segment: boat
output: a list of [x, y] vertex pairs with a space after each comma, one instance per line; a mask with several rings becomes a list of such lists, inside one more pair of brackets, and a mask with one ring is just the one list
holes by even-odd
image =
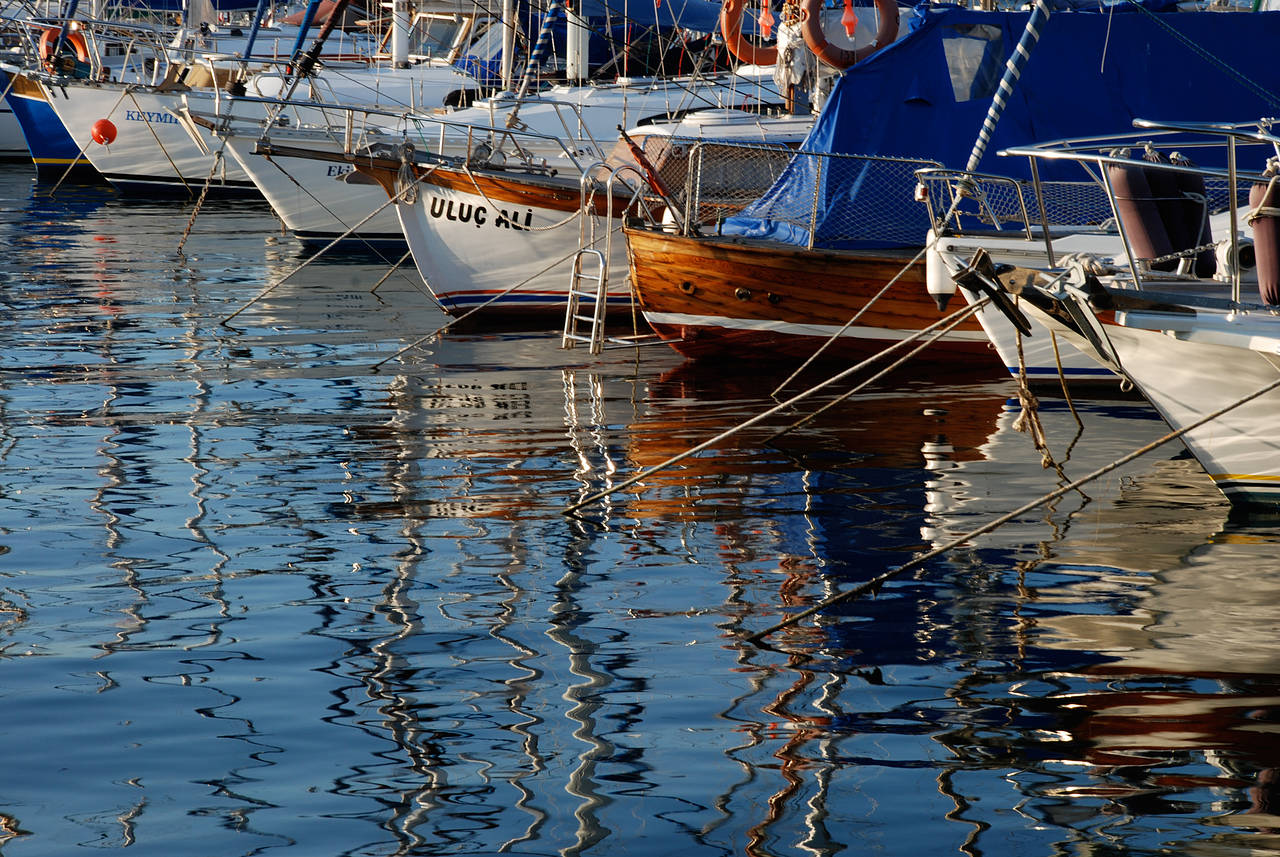
[[[472, 104], [480, 95], [512, 80], [491, 75], [493, 64], [514, 65], [515, 37], [511, 28], [477, 8], [448, 0], [419, 12], [419, 17], [442, 12], [478, 20], [460, 33], [450, 49], [438, 56], [417, 53], [398, 32], [425, 30], [399, 15], [393, 16], [392, 54], [386, 62], [343, 67], [330, 63], [314, 74], [316, 55], [326, 35], [322, 31], [312, 49], [287, 70], [258, 73], [227, 86], [192, 89], [177, 87], [134, 88], [116, 98], [112, 86], [92, 81], [69, 87], [54, 106], [75, 141], [90, 140], [94, 124], [114, 117], [104, 114], [103, 104], [117, 104], [126, 121], [143, 123], [135, 133], [119, 135], [111, 146], [88, 146], [88, 158], [117, 187], [128, 193], [192, 195], [198, 193], [261, 195], [258, 188], [235, 157], [222, 157], [222, 143], [210, 133], [213, 124], [235, 129], [223, 138], [259, 136], [289, 121], [291, 127], [318, 128], [323, 138], [336, 120], [331, 109], [370, 108], [417, 117]], [[563, 64], [553, 54], [554, 32], [563, 27], [554, 2], [546, 15], [544, 49], [521, 78], [517, 101], [538, 97], [545, 79], [561, 76]], [[610, 51], [628, 52], [612, 35], [602, 36], [591, 26], [574, 26], [583, 33], [577, 60], [584, 75], [629, 66]], [[671, 29], [670, 16], [707, 16], [711, 7], [705, 0], [680, 0], [645, 20], [648, 29]], [[514, 18], [516, 32], [530, 27], [526, 20], [539, 13], [526, 3]], [[618, 10], [599, 3], [601, 26], [617, 26]], [[631, 92], [639, 97], [646, 88], [634, 81]], [[639, 57], [630, 61], [641, 72]]]
[[[1269, 121], [1250, 124], [1139, 122], [1142, 130], [1126, 148], [1047, 145], [1024, 147], [1010, 152], [1089, 165], [1095, 173], [1110, 177], [1107, 184], [1126, 236], [1127, 262], [1119, 265], [1088, 256], [1066, 258], [1029, 276], [978, 259], [960, 279], [972, 285], [978, 280], [1017, 293], [1017, 306], [1058, 336], [1132, 384], [1155, 407], [1227, 499], [1240, 507], [1280, 505], [1280, 449], [1270, 435], [1270, 422], [1280, 404], [1280, 264], [1280, 231], [1276, 230], [1275, 167], [1265, 173], [1262, 165], [1280, 146]], [[1252, 239], [1234, 229], [1217, 255], [1225, 260], [1253, 255], [1255, 266], [1229, 265], [1225, 277], [1206, 276], [1192, 264], [1165, 271], [1135, 253], [1141, 231], [1149, 234], [1155, 222], [1140, 220], [1141, 212], [1160, 214], [1150, 189], [1165, 180], [1191, 180], [1206, 188], [1225, 181], [1229, 215], [1252, 193], [1251, 209], [1240, 225], [1251, 224]], [[1192, 166], [1169, 155], [1172, 148], [1208, 159], [1210, 142], [1229, 151], [1229, 169]], [[1142, 176], [1148, 182], [1145, 196], [1118, 182], [1121, 175]], [[1203, 202], [1194, 222], [1198, 231], [1203, 215]]]
[[[519, 135], [512, 133], [510, 117], [490, 124], [465, 125], [475, 144], [460, 157], [430, 149], [432, 134], [421, 132], [427, 151], [417, 145], [390, 158], [357, 158], [351, 162], [381, 182], [391, 198], [413, 191], [396, 209], [416, 267], [445, 310], [459, 316], [485, 307], [486, 318], [544, 323], [550, 319], [566, 319], [565, 343], [585, 337], [598, 349], [602, 334], [594, 309], [633, 307], [631, 287], [620, 263], [625, 257], [620, 229], [623, 215], [637, 205], [673, 213], [672, 197], [683, 189], [691, 145], [706, 140], [730, 139], [751, 140], [758, 150], [790, 150], [808, 133], [813, 117], [792, 92], [778, 87], [772, 72], [753, 65], [730, 76], [664, 83], [659, 89], [620, 98], [602, 92], [561, 121], [565, 134]], [[866, 27], [882, 43], [896, 37], [899, 12], [893, 0], [881, 0], [862, 14], [879, 19], [878, 27]], [[742, 164], [732, 180], [739, 185], [755, 182], [763, 169], [770, 182], [778, 173], [769, 166]], [[553, 91], [545, 102], [515, 103], [521, 124], [537, 110], [553, 107], [565, 97]], [[574, 333], [568, 320], [577, 317], [575, 302], [592, 307], [592, 333]], [[628, 132], [615, 112], [618, 106], [627, 108]], [[565, 304], [570, 291], [575, 303]]]
[[[227, 102], [237, 92], [270, 99], [285, 96], [315, 105], [314, 111], [336, 101], [386, 105], [396, 109], [413, 109], [425, 98], [430, 106], [439, 106], [452, 93], [478, 88], [479, 83], [453, 65], [469, 46], [465, 42], [458, 53], [439, 58], [415, 52], [404, 39], [395, 40], [397, 54], [380, 60], [368, 50], [377, 45], [365, 38], [360, 50], [352, 54], [349, 37], [329, 43], [328, 23], [305, 53], [301, 49], [307, 28], [298, 28], [294, 49], [275, 58], [239, 53], [212, 53], [195, 48], [164, 66], [158, 58], [146, 79], [91, 73], [69, 76], [26, 72], [38, 86], [76, 150], [86, 156], [99, 173], [123, 193], [150, 196], [260, 196], [255, 186], [232, 159], [223, 157], [184, 116], [185, 103], [194, 99], [216, 105]], [[443, 3], [432, 7], [411, 21], [395, 16], [398, 27], [421, 35], [432, 31], [421, 19], [457, 13], [460, 4]], [[461, 32], [483, 40], [485, 35], [467, 26]], [[268, 122], [266, 110], [259, 110], [254, 121]], [[465, 16], [474, 20], [482, 14], [471, 9]]]
[[367, 147], [382, 148], [395, 136], [412, 140], [418, 154], [469, 159], [477, 172], [482, 169], [472, 155], [479, 135], [490, 153], [522, 132], [518, 156], [551, 159], [550, 169], [574, 167], [572, 159], [556, 164], [568, 148], [577, 160], [603, 159], [616, 139], [618, 126], [676, 121], [690, 112], [729, 103], [739, 107], [778, 100], [767, 71], [726, 72], [720, 57], [724, 51], [704, 38], [692, 40], [685, 28], [712, 27], [718, 7], [701, 3], [665, 4], [658, 14], [635, 21], [646, 33], [671, 33], [672, 44], [649, 63], [641, 63], [645, 38], [633, 34], [610, 58], [588, 62], [596, 29], [576, 25], [566, 28], [565, 81], [539, 87], [534, 78], [547, 63], [537, 47], [519, 83], [509, 79], [504, 90], [480, 99], [466, 99], [445, 115], [440, 111], [369, 112], [350, 106], [345, 117], [329, 115], [325, 121], [266, 125], [234, 115], [243, 99], [227, 104], [217, 115], [192, 109], [194, 122], [209, 128], [272, 205], [284, 224], [305, 242], [317, 245], [339, 240], [372, 245], [405, 244], [398, 218], [378, 186], [340, 162], [342, 155]]
[[[916, 236], [879, 216], [878, 206], [870, 206], [849, 219], [862, 238], [885, 238], [885, 246], [858, 250], [824, 249], [715, 233], [713, 222], [705, 235], [643, 225], [623, 226], [632, 279], [640, 307], [653, 331], [683, 355], [698, 359], [735, 358], [803, 360], [821, 350], [823, 360], [862, 360], [936, 322], [940, 313], [926, 290], [926, 265], [909, 243]], [[725, 188], [712, 186], [705, 176], [741, 176], [742, 165], [759, 159], [763, 153], [740, 145], [709, 144], [695, 147], [690, 174], [702, 176], [697, 206], [704, 218], [717, 216], [709, 199], [726, 206]], [[909, 183], [916, 170], [939, 166], [934, 162], [892, 157], [816, 155], [786, 152], [782, 157], [793, 166], [813, 159], [824, 165], [818, 175], [834, 172], [857, 173], [881, 183]], [[968, 318], [940, 337], [919, 359], [944, 363], [960, 360], [982, 366], [991, 347], [978, 321]], [[870, 304], [866, 300], [892, 281], [896, 285]], [[811, 205], [796, 215], [807, 220], [817, 209]]]
[[[617, 126], [643, 123], [644, 134], [659, 132], [671, 113], [718, 103], [761, 99], [759, 76], [716, 74], [693, 77], [629, 78], [583, 86], [557, 85], [523, 98], [499, 94], [446, 113], [424, 115], [339, 106], [327, 111], [329, 123], [291, 122], [263, 129], [260, 123], [237, 121], [229, 109], [219, 116], [192, 112], [194, 121], [208, 128], [271, 204], [287, 228], [308, 244], [319, 245], [342, 239], [375, 245], [406, 245], [400, 222], [382, 187], [360, 176], [345, 156], [367, 150], [385, 152], [408, 138], [418, 152], [462, 162], [481, 144], [492, 153], [495, 137], [537, 161], [541, 173], [574, 168], [574, 163], [606, 159], [617, 138]], [[738, 132], [761, 134], [758, 113], [737, 109], [730, 111], [705, 110], [682, 116], [683, 130], [736, 123]], [[515, 162], [500, 165], [503, 177], [509, 180], [517, 173]], [[470, 169], [478, 177], [487, 170], [472, 158]], [[443, 177], [452, 171], [447, 163], [432, 170]], [[517, 118], [522, 131], [511, 131], [507, 118]], [[575, 200], [579, 190], [575, 181], [568, 190]], [[282, 113], [296, 109], [282, 104]], [[807, 124], [793, 136], [802, 137]]]
[[[190, 18], [191, 27], [171, 27], [162, 19], [151, 21], [139, 18], [137, 12], [121, 19], [68, 19], [8, 18], [4, 37], [15, 44], [0, 66], [6, 81], [5, 102], [17, 122], [27, 150], [41, 178], [60, 179], [70, 174], [82, 178], [101, 177], [85, 152], [94, 144], [101, 146], [105, 136], [92, 134], [93, 124], [113, 118], [103, 116], [104, 105], [98, 103], [86, 135], [78, 141], [72, 137], [54, 109], [54, 99], [68, 96], [69, 89], [88, 83], [120, 88], [131, 84], [137, 92], [149, 87], [186, 88], [210, 85], [215, 78], [225, 84], [228, 72], [220, 68], [216, 77], [211, 67], [214, 57], [223, 67], [231, 57], [247, 68], [257, 68], [289, 57], [288, 42], [300, 42], [301, 29], [219, 23], [213, 12], [227, 8], [223, 15], [233, 15], [237, 4], [230, 0], [197, 13], [203, 26]], [[325, 58], [349, 57], [359, 52], [352, 45], [354, 38], [337, 41]], [[146, 10], [155, 17], [165, 14], [163, 2]], [[57, 48], [59, 32], [65, 44]], [[139, 110], [128, 114], [136, 120]]]
[[[1110, 6], [1105, 16], [1081, 9], [1056, 13], [1043, 22], [1034, 50], [1015, 51], [1035, 12], [986, 12], [955, 8], [928, 9], [910, 34], [843, 72], [792, 165], [773, 186], [740, 212], [704, 225], [687, 216], [681, 229], [656, 219], [626, 228], [638, 299], [654, 329], [680, 351], [703, 358], [775, 360], [783, 354], [812, 353], [828, 335], [840, 335], [822, 354], [842, 357], [922, 331], [921, 322], [942, 318], [925, 296], [927, 266], [907, 263], [922, 252], [932, 224], [928, 207], [918, 202], [916, 175], [841, 164], [841, 158], [889, 155], [921, 162], [922, 168], [975, 170], [1005, 176], [1031, 187], [1029, 167], [1010, 158], [996, 164], [996, 152], [1026, 142], [1127, 131], [1136, 115], [1165, 115], [1201, 102], [1214, 110], [1254, 117], [1274, 108], [1267, 93], [1241, 84], [1236, 75], [1270, 78], [1259, 53], [1241, 47], [1280, 34], [1280, 15], [1194, 12]], [[934, 343], [935, 361], [972, 360], [984, 370], [1001, 362], [980, 342], [977, 322], [965, 322]], [[1016, 78], [1004, 80], [1013, 96], [993, 99], [1001, 84], [1000, 71], [1012, 56], [1024, 57]], [[1044, 165], [1039, 182], [1081, 188], [1080, 178]], [[973, 142], [998, 103], [1003, 106], [981, 148]], [[1105, 204], [1105, 195], [1092, 189], [1087, 217], [1094, 218]], [[881, 314], [874, 304], [901, 301], [905, 317], [890, 305]], [[888, 258], [901, 260], [896, 272], [885, 268]], [[1226, 68], [1222, 56], [1249, 66]], [[826, 270], [826, 276], [809, 280], [814, 269]]]

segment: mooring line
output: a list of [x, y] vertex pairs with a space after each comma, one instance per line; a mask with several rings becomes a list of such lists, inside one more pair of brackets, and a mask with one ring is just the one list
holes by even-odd
[[[370, 290], [370, 294], [375, 294], [382, 285], [412, 256], [412, 250], [407, 250], [388, 270], [383, 276]], [[440, 306], [438, 299], [428, 291], [426, 292], [437, 305]]]
[[[555, 260], [525, 279], [493, 295], [487, 300], [432, 331], [420, 337], [372, 366], [373, 371], [379, 370], [383, 365], [396, 359], [419, 346], [424, 342], [438, 335], [503, 298], [559, 265], [568, 261], [582, 249], [576, 248], [569, 253]], [[613, 228], [601, 238], [596, 239], [588, 246], [593, 246], [622, 230], [620, 225]]]
[[931, 242], [924, 247], [874, 295], [846, 322], [826, 340], [790, 375], [783, 381], [777, 385], [770, 395], [775, 396], [819, 357], [826, 349], [849, 329], [873, 305], [917, 263], [926, 253], [933, 243]]
[[[346, 227], [347, 225], [334, 211], [294, 177], [270, 155], [262, 155], [270, 165], [274, 167], [302, 193], [313, 200], [315, 204], [341, 226]], [[357, 236], [367, 249], [388, 264], [392, 262], [384, 254], [367, 239], [362, 236]], [[392, 270], [399, 266], [398, 262]]]
[[757, 644], [766, 637], [846, 600], [877, 590], [890, 579], [921, 567], [927, 562], [979, 536], [993, 531], [1004, 524], [1025, 513], [1060, 497], [1177, 438], [1275, 389], [1280, 387], [1280, 377], [1258, 390], [1182, 428], [1171, 432], [1072, 482], [1021, 506], [898, 567], [882, 573], [868, 581], [830, 597], [775, 624], [747, 636], [745, 640]]
[[207, 197], [213, 179], [217, 171], [218, 165], [223, 162], [225, 143], [224, 139], [223, 144], [214, 155], [213, 162], [211, 168], [185, 228], [176, 251], [181, 254], [193, 228], [197, 217]]
[[563, 509], [562, 514], [571, 515], [579, 509], [611, 495], [649, 477], [655, 473], [681, 461], [811, 396], [821, 390], [863, 369], [896, 350], [951, 323], [957, 316], [974, 311], [976, 304], [961, 309], [897, 342], [876, 354], [775, 406], [689, 449], [629, 478], [606, 490], [597, 493]]
[[[62, 175], [50, 190], [49, 195], [52, 198], [78, 164], [80, 158], [84, 157], [90, 145], [94, 142], [91, 134], [89, 139], [79, 151]], [[104, 118], [109, 119], [129, 92], [132, 85], [126, 85], [116, 103], [106, 115]]]
[[191, 187], [167, 150], [157, 133], [151, 121], [147, 116], [147, 111], [143, 110], [132, 90], [125, 90], [137, 109], [144, 123], [177, 176], [179, 180], [190, 196], [194, 196]]
[[335, 238], [276, 282], [267, 287], [230, 315], [223, 318], [219, 323], [228, 326], [230, 321], [265, 297], [271, 292], [306, 267], [386, 208], [396, 202], [424, 178], [430, 171], [400, 189], [385, 202], [341, 235]]
[[[983, 297], [977, 303], [969, 304], [947, 317], [955, 319], [925, 340], [912, 350], [857, 385], [796, 422], [779, 430], [763, 440], [761, 444], [768, 444], [785, 434], [802, 427], [894, 370], [933, 344], [992, 301], [990, 297]], [[919, 337], [915, 335], [901, 341], [903, 344]], [[887, 349], [876, 356], [882, 356], [888, 353]]]

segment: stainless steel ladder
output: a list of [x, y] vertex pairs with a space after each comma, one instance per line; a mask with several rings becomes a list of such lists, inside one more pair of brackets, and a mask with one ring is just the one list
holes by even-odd
[[[588, 246], [580, 246], [574, 258], [567, 298], [565, 321], [561, 348], [573, 348], [577, 342], [587, 342], [592, 356], [601, 353], [604, 343], [604, 317], [607, 299], [608, 263], [605, 254], [599, 250]], [[594, 276], [584, 272], [584, 265], [589, 260], [596, 262]], [[583, 299], [591, 300], [591, 312], [588, 316], [582, 310]], [[579, 324], [590, 323], [590, 332], [586, 335], [579, 332]], [[588, 285], [583, 285], [585, 279]]]
[[[608, 287], [611, 265], [614, 201], [614, 183], [623, 172], [631, 172], [642, 178], [634, 166], [625, 164], [612, 169], [605, 184], [606, 204], [604, 221], [603, 252], [595, 246], [601, 240], [597, 235], [597, 217], [587, 209], [600, 187], [592, 176], [600, 169], [608, 168], [605, 163], [596, 162], [583, 171], [580, 183], [580, 233], [579, 248], [574, 256], [567, 295], [565, 319], [561, 347], [569, 350], [579, 342], [588, 343], [591, 355], [601, 354], [607, 343], [616, 346], [635, 346], [659, 342], [658, 338], [652, 334], [621, 337], [607, 337], [605, 331], [605, 318], [608, 307]], [[632, 195], [626, 209], [640, 197], [639, 190], [627, 186]], [[592, 301], [592, 310], [589, 316], [583, 310], [583, 300]], [[580, 327], [589, 323], [589, 332], [584, 334]], [[594, 273], [588, 270], [589, 263], [594, 263]]]

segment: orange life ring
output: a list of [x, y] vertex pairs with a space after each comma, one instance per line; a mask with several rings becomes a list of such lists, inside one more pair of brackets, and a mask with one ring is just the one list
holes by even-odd
[[[46, 28], [42, 33], [39, 43], [39, 55], [47, 66], [51, 66], [54, 53], [54, 46], [58, 40], [59, 28]], [[68, 30], [63, 37], [63, 43], [71, 46], [74, 50], [78, 61], [83, 62], [88, 62], [89, 56], [86, 40], [81, 33]]]
[[814, 54], [829, 65], [841, 70], [846, 69], [897, 38], [899, 23], [897, 0], [873, 0], [879, 17], [879, 23], [875, 39], [869, 44], [855, 50], [848, 50], [829, 43], [822, 29], [820, 20], [821, 0], [802, 0], [800, 16], [802, 34], [807, 45]]
[[720, 18], [720, 28], [728, 49], [733, 56], [743, 62], [755, 65], [774, 65], [777, 60], [777, 48], [756, 46], [744, 38], [741, 31], [741, 18], [748, 0], [724, 0]]

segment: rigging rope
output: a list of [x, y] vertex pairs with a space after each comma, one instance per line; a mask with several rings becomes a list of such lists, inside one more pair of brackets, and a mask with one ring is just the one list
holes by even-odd
[[844, 601], [864, 594], [877, 592], [886, 582], [907, 572], [921, 567], [927, 562], [979, 536], [990, 532], [1032, 510], [1076, 490], [1127, 463], [1273, 390], [1280, 387], [1280, 377], [1258, 390], [1180, 429], [1172, 431], [1163, 436], [1080, 478], [956, 538], [902, 565], [884, 572], [861, 584], [823, 600], [773, 625], [747, 636], [745, 640], [757, 644], [768, 636]]

